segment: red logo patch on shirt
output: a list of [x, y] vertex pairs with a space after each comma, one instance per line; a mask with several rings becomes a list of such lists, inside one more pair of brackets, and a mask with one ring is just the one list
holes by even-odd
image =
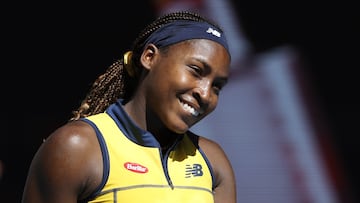
[[148, 172], [148, 168], [146, 168], [146, 167], [139, 164], [137, 163], [128, 162], [124, 163], [124, 166], [127, 170], [138, 173], [146, 173]]

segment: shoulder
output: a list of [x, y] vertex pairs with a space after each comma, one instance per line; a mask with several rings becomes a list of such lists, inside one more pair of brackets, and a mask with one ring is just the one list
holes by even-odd
[[221, 145], [216, 142], [215, 141], [205, 137], [201, 136], [199, 136], [199, 142], [198, 142], [200, 147], [204, 152], [214, 168], [215, 169], [219, 168], [216, 166], [224, 164], [225, 163], [229, 164], [229, 161], [226, 154]]
[[39, 150], [39, 153], [43, 151], [50, 152], [50, 156], [54, 153], [61, 153], [65, 156], [71, 154], [73, 159], [80, 158], [85, 155], [86, 157], [89, 152], [91, 155], [92, 148], [97, 145], [97, 141], [95, 132], [93, 128], [88, 124], [84, 122], [80, 121], [74, 121], [66, 124], [55, 130], [49, 137], [45, 139], [42, 145]]
[[44, 141], [43, 145], [51, 145], [56, 144], [58, 150], [63, 148], [61, 147], [65, 147], [65, 150], [70, 150], [74, 149], [85, 148], [89, 146], [90, 142], [94, 141], [95, 136], [95, 132], [93, 128], [88, 124], [86, 122], [80, 121], [72, 121], [62, 126], [57, 129], [46, 139]]
[[203, 136], [198, 136], [198, 144], [201, 149], [205, 154], [211, 165], [214, 171], [216, 177], [216, 181], [220, 179], [223, 172], [226, 171], [231, 172], [232, 170], [231, 164], [225, 152], [220, 144], [211, 139], [207, 138]]
[[211, 165], [212, 166], [215, 178], [215, 190], [214, 188], [215, 196], [215, 202], [218, 202], [220, 199], [220, 202], [236, 202], [236, 196], [235, 175], [231, 163], [221, 145], [214, 141], [210, 139], [205, 137], [199, 136], [199, 145], [202, 150], [205, 154]]
[[201, 149], [206, 155], [209, 160], [210, 161], [216, 163], [218, 162], [218, 159], [223, 159], [223, 158], [227, 159], [225, 152], [219, 144], [213, 140], [203, 136], [195, 134], [196, 133], [190, 132], [189, 131], [188, 135], [195, 145], [201, 148]]
[[[80, 173], [86, 172], [82, 174], [91, 174], [94, 172], [87, 170], [92, 168], [94, 164], [93, 160], [97, 160], [101, 161], [101, 152], [97, 138], [96, 133], [92, 126], [85, 122], [81, 121], [74, 121], [66, 124], [55, 131], [44, 141], [43, 146], [44, 150], [48, 151], [49, 156], [53, 156], [57, 161], [56, 156], [61, 154], [63, 158], [59, 159], [61, 165], [67, 167], [75, 168], [75, 173], [79, 172], [80, 169]], [[94, 165], [99, 165], [99, 163]]]
[[[100, 149], [94, 129], [88, 124], [82, 121], [73, 121], [64, 125], [57, 129], [43, 142], [35, 156], [31, 167], [32, 175], [41, 183], [39, 183], [45, 191], [50, 193], [58, 191], [70, 191], [74, 192], [85, 191], [86, 194], [78, 194], [84, 197], [94, 189], [101, 180], [102, 174], [102, 161]], [[46, 180], [46, 182], [41, 182], [42, 178]], [[94, 185], [88, 185], [89, 182]]]

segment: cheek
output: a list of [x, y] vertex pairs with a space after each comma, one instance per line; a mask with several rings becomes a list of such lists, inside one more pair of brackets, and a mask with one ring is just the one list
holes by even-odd
[[214, 96], [213, 96], [209, 104], [209, 108], [207, 109], [209, 109], [209, 113], [213, 112], [216, 108], [218, 103], [218, 96], [216, 95]]
[[188, 77], [184, 74], [178, 74], [177, 77], [176, 77], [179, 84], [185, 85], [190, 83], [190, 81], [189, 77]]
[[191, 77], [183, 70], [179, 69], [175, 69], [172, 71], [167, 73], [169, 74], [163, 76], [168, 79], [169, 84], [172, 84], [177, 86], [177, 88], [182, 87], [188, 87], [191, 83]]

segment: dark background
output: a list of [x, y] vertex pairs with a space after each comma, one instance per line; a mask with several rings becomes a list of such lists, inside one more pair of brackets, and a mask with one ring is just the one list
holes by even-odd
[[[128, 1], [119, 5], [92, 5], [34, 4], [8, 5], [4, 14], [2, 29], [2, 63], [1, 98], [3, 113], [1, 119], [3, 127], [0, 143], [0, 158], [6, 168], [1, 183], [1, 198], [7, 202], [19, 202], [29, 164], [35, 152], [41, 143], [54, 129], [65, 123], [71, 115], [71, 111], [77, 107], [94, 79], [115, 59], [120, 57], [124, 51], [128, 49], [139, 31], [155, 17], [151, 4], [146, 1]], [[359, 107], [358, 72], [360, 67], [358, 54], [359, 50], [357, 29], [359, 25], [356, 6], [347, 2], [337, 3], [318, 3], [302, 1], [283, 2], [278, 0], [270, 2], [252, 1], [233, 1], [238, 17], [246, 36], [254, 47], [254, 53], [261, 53], [277, 46], [290, 44], [296, 46], [303, 58], [304, 68], [322, 116], [331, 133], [324, 135], [331, 143], [336, 153], [334, 158], [340, 166], [342, 175], [349, 188], [349, 193], [355, 197], [359, 188], [359, 141], [358, 120]]]

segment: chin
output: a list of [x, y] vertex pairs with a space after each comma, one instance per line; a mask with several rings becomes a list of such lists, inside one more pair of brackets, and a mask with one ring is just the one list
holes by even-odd
[[170, 131], [171, 131], [177, 134], [182, 134], [186, 133], [193, 124], [193, 122], [189, 120], [184, 120], [184, 118], [174, 117], [168, 118], [164, 123]]
[[189, 129], [189, 126], [187, 125], [183, 125], [179, 126], [173, 126], [171, 129], [170, 127], [171, 131], [172, 131], [177, 134], [182, 134], [186, 133]]
[[185, 128], [187, 129], [182, 129], [172, 130], [174, 133], [179, 134], [183, 134], [187, 132], [189, 128]]

